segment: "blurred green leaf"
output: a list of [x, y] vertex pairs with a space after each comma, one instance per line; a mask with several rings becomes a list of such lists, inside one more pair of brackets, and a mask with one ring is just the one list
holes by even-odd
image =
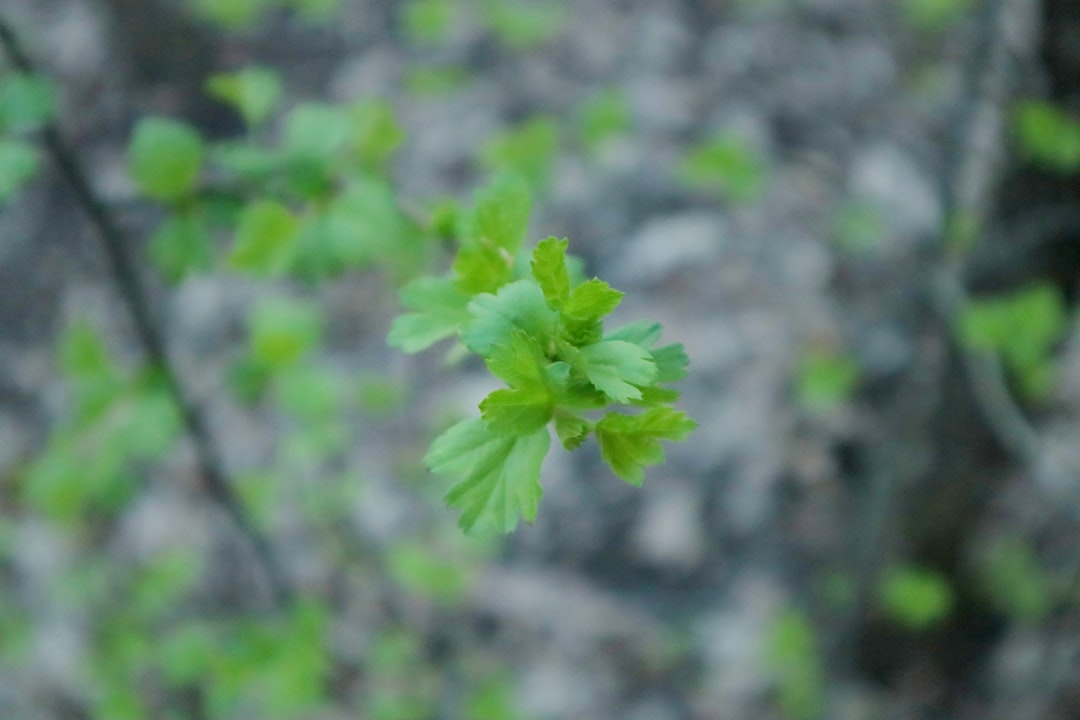
[[1051, 359], [1052, 348], [1064, 333], [1068, 320], [1064, 303], [1059, 291], [1051, 284], [1039, 284], [1004, 296], [974, 301], [966, 308], [959, 319], [959, 332], [962, 340], [971, 347], [999, 352], [1007, 367], [1015, 376], [1027, 396], [1036, 399], [1044, 398], [1051, 389], [1054, 370]]
[[233, 268], [263, 275], [277, 274], [287, 268], [295, 252], [295, 243], [300, 221], [286, 208], [277, 202], [266, 200], [257, 200], [244, 208], [239, 217], [234, 247], [229, 259], [230, 264]]
[[825, 704], [825, 674], [820, 651], [817, 631], [804, 613], [794, 609], [788, 609], [779, 614], [771, 625], [765, 647], [765, 664], [775, 678], [778, 704], [785, 715], [796, 720], [808, 720], [819, 716]]
[[1031, 161], [1044, 168], [1062, 173], [1073, 173], [1080, 169], [1080, 120], [1059, 107], [1045, 102], [1029, 101], [1018, 104], [1014, 116], [1014, 126], [1021, 152]]
[[434, 44], [446, 38], [453, 24], [458, 8], [453, 0], [410, 0], [406, 6], [404, 19], [407, 35], [413, 42]]
[[887, 573], [879, 590], [880, 600], [885, 610], [895, 621], [912, 630], [921, 630], [940, 622], [948, 616], [953, 607], [953, 594], [946, 578], [939, 573], [922, 568], [909, 566], [894, 569]]
[[250, 67], [233, 73], [225, 73], [213, 75], [207, 80], [206, 87], [208, 93], [228, 103], [238, 110], [249, 127], [258, 127], [271, 115], [277, 106], [282, 90], [281, 82], [278, 74], [268, 69], [257, 67]]
[[566, 14], [563, 4], [552, 0], [533, 0], [526, 2], [519, 0], [486, 0], [484, 7], [484, 18], [491, 32], [504, 43], [510, 47], [523, 50], [537, 47], [551, 40], [564, 26]]
[[722, 133], [691, 149], [683, 160], [678, 173], [681, 180], [691, 187], [718, 192], [735, 202], [755, 202], [763, 195], [767, 178], [767, 167], [765, 159], [747, 141], [727, 133]]
[[202, 138], [195, 130], [180, 121], [157, 117], [148, 117], [140, 120], [135, 128], [128, 151], [129, 169], [136, 187], [144, 194], [153, 199], [166, 202], [179, 200], [193, 191], [202, 166], [204, 150]]
[[0, 74], [0, 135], [3, 131], [16, 132], [23, 132], [37, 129], [47, 123], [55, 116], [57, 102], [52, 84], [45, 78], [35, 75], [18, 72]]
[[799, 403], [805, 408], [812, 410], [831, 408], [850, 400], [859, 382], [861, 371], [857, 363], [849, 356], [828, 352], [816, 351], [805, 355], [799, 367], [796, 382], [796, 395]]
[[488, 141], [481, 151], [481, 160], [484, 166], [494, 171], [515, 173], [526, 179], [535, 191], [548, 188], [553, 163], [558, 153], [559, 136], [558, 125], [551, 117], [537, 116], [515, 127], [498, 134]]
[[291, 365], [321, 341], [325, 319], [320, 307], [311, 303], [280, 298], [272, 298], [260, 302], [255, 308], [250, 319], [251, 347], [251, 357], [268, 368], [281, 369]]
[[461, 560], [444, 557], [437, 547], [431, 547], [428, 543], [414, 541], [412, 542], [400, 542], [391, 548], [388, 558], [390, 571], [395, 580], [405, 589], [420, 596], [428, 598], [439, 604], [452, 605], [461, 600], [468, 588], [469, 575]]
[[580, 135], [585, 146], [594, 149], [615, 136], [626, 133], [630, 129], [631, 121], [630, 109], [625, 95], [617, 89], [608, 88], [589, 98], [578, 108], [578, 125]]
[[932, 31], [943, 30], [953, 25], [974, 9], [975, 5], [974, 0], [904, 0], [902, 8], [907, 21], [916, 28]]
[[389, 158], [405, 139], [405, 132], [398, 123], [390, 105], [382, 100], [371, 100], [353, 105], [349, 110], [352, 128], [352, 141], [358, 159], [362, 168], [370, 172], [382, 172]]
[[188, 211], [168, 216], [155, 231], [150, 240], [149, 257], [151, 261], [166, 280], [171, 283], [178, 283], [190, 273], [209, 270], [213, 265], [212, 240], [203, 220], [197, 213]]
[[1024, 624], [1033, 625], [1042, 621], [1051, 612], [1053, 597], [1050, 581], [1029, 543], [1019, 536], [1006, 536], [994, 540], [979, 552], [977, 565], [978, 577], [981, 590], [1000, 611]]
[[272, 4], [273, 0], [190, 0], [193, 11], [207, 21], [231, 30], [241, 30], [250, 27], [264, 10]]

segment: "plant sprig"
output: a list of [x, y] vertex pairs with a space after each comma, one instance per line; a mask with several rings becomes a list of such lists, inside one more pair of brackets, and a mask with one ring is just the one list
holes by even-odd
[[[575, 450], [594, 434], [604, 460], [621, 479], [638, 486], [643, 482], [645, 468], [665, 460], [661, 440], [683, 440], [697, 425], [688, 415], [671, 407], [680, 394], [664, 385], [685, 377], [688, 358], [680, 343], [657, 347], [661, 324], [642, 320], [605, 333], [604, 320], [620, 303], [624, 295], [600, 279], [578, 279], [566, 240], [550, 237], [537, 244], [524, 263], [521, 250], [528, 223], [530, 198], [522, 180], [503, 175], [476, 193], [475, 206], [460, 224], [459, 247], [449, 275], [420, 277], [402, 288], [401, 299], [410, 312], [396, 318], [388, 342], [406, 352], [417, 352], [454, 335], [468, 350], [482, 357], [491, 373], [507, 386], [492, 392], [479, 404], [480, 417], [461, 421], [436, 438], [424, 460], [432, 471], [455, 481], [446, 496], [447, 504], [462, 511], [459, 524], [466, 532], [515, 530], [519, 517], [534, 522], [542, 492], [539, 470], [550, 447], [549, 425], [566, 450]], [[614, 409], [620, 406], [638, 408], [637, 414]]]

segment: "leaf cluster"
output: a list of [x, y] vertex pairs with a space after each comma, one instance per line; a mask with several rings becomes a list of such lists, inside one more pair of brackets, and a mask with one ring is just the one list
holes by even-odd
[[[474, 209], [462, 219], [460, 245], [449, 276], [419, 278], [403, 288], [400, 296], [410, 311], [395, 320], [388, 343], [407, 352], [417, 352], [454, 335], [467, 350], [482, 357], [491, 373], [507, 386], [492, 392], [479, 404], [480, 417], [455, 424], [435, 441], [424, 460], [433, 471], [456, 480], [446, 497], [448, 504], [461, 510], [460, 526], [465, 530], [512, 531], [521, 517], [533, 522], [541, 496], [540, 467], [550, 445], [549, 425], [566, 450], [576, 450], [591, 434], [597, 438], [603, 459], [620, 478], [638, 486], [643, 480], [645, 467], [664, 461], [661, 440], [682, 440], [697, 425], [687, 415], [671, 408], [679, 393], [663, 386], [683, 378], [688, 359], [681, 345], [657, 346], [661, 325], [642, 321], [606, 332], [603, 321], [620, 303], [624, 295], [600, 279], [578, 280], [567, 257], [568, 241], [551, 237], [539, 243], [523, 262], [520, 258], [529, 215], [529, 196], [521, 180], [503, 175], [477, 193]], [[616, 405], [639, 409], [635, 415], [610, 409]]]

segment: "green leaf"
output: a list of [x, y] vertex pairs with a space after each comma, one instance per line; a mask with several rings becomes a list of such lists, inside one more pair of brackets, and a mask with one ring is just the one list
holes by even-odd
[[391, 347], [397, 347], [408, 353], [418, 352], [443, 339], [455, 335], [470, 318], [468, 311], [469, 296], [458, 289], [453, 279], [428, 277], [424, 276], [416, 279], [400, 290], [401, 301], [408, 308], [416, 311], [396, 318], [389, 333], [388, 342]]
[[776, 676], [778, 703], [785, 716], [794, 720], [810, 720], [819, 716], [825, 703], [825, 674], [816, 630], [805, 614], [795, 609], [785, 609], [775, 620], [769, 630], [765, 650], [765, 661], [771, 673]]
[[852, 396], [859, 381], [861, 373], [859, 366], [848, 356], [831, 352], [816, 351], [808, 354], [803, 358], [798, 371], [796, 387], [798, 402], [805, 408], [812, 410], [828, 409], [844, 403]]
[[1080, 168], [1080, 120], [1059, 107], [1050, 103], [1031, 101], [1020, 104], [1015, 111], [1014, 125], [1021, 151], [1033, 162], [1047, 169], [1063, 173], [1073, 173]]
[[565, 450], [572, 451], [581, 446], [592, 429], [591, 424], [586, 420], [578, 416], [557, 410], [554, 416], [556, 433]]
[[570, 293], [562, 309], [564, 337], [574, 345], [584, 345], [596, 342], [602, 336], [602, 319], [612, 312], [620, 303], [624, 294], [612, 288], [605, 282], [594, 278], [578, 285]]
[[250, 128], [259, 127], [272, 113], [277, 106], [283, 88], [279, 77], [274, 71], [258, 67], [250, 67], [233, 73], [225, 73], [213, 75], [207, 80], [206, 89], [209, 94], [228, 103], [238, 110]]
[[482, 294], [475, 297], [468, 305], [468, 311], [472, 319], [461, 331], [462, 342], [472, 351], [486, 357], [492, 345], [509, 343], [512, 332], [516, 328], [533, 337], [536, 342], [545, 345], [553, 340], [558, 315], [549, 308], [539, 287], [530, 280], [521, 280], [503, 286], [496, 294]]
[[150, 240], [149, 251], [149, 258], [166, 280], [171, 283], [177, 283], [191, 272], [210, 270], [213, 261], [210, 235], [202, 219], [195, 213], [187, 212], [168, 217], [156, 230]]
[[1051, 352], [1067, 326], [1067, 316], [1060, 292], [1051, 284], [1039, 284], [1005, 296], [972, 302], [959, 317], [959, 331], [961, 339], [971, 347], [998, 352], [1027, 395], [1036, 399], [1044, 397], [1049, 392], [1053, 378]]
[[617, 402], [623, 403], [641, 398], [640, 388], [634, 386], [646, 386], [654, 382], [657, 376], [657, 369], [649, 352], [637, 345], [619, 340], [605, 340], [580, 349], [580, 369], [593, 385]]
[[453, 263], [453, 270], [460, 288], [470, 294], [495, 292], [512, 278], [513, 257], [501, 249], [487, 245], [471, 245], [460, 249]]
[[489, 169], [502, 172], [513, 172], [524, 178], [535, 191], [548, 186], [553, 162], [558, 153], [559, 135], [557, 123], [550, 117], [535, 117], [521, 125], [493, 137], [483, 148], [481, 154], [482, 163]]
[[196, 14], [208, 21], [234, 31], [243, 29], [250, 26], [269, 5], [272, 0], [190, 0]]
[[238, 221], [235, 245], [229, 260], [233, 268], [263, 275], [277, 274], [287, 268], [294, 255], [299, 222], [288, 209], [276, 202], [267, 200], [258, 200], [244, 208]]
[[1050, 580], [1029, 542], [1019, 536], [1006, 536], [996, 540], [979, 552], [977, 570], [980, 589], [999, 610], [1025, 624], [1034, 625], [1044, 620], [1052, 609], [1054, 596]]
[[12, 132], [23, 132], [38, 129], [52, 119], [56, 112], [56, 96], [52, 85], [46, 78], [17, 71], [0, 76], [0, 135], [5, 130]]
[[327, 165], [337, 159], [349, 143], [352, 133], [352, 123], [348, 110], [337, 106], [320, 103], [303, 103], [294, 108], [287, 117], [284, 130], [283, 145], [288, 155], [294, 160], [307, 161], [320, 165]]
[[445, 497], [448, 505], [462, 510], [459, 526], [467, 532], [485, 531], [510, 532], [516, 528], [519, 515], [529, 522], [534, 520], [543, 491], [539, 482], [541, 464], [549, 448], [550, 438], [545, 428], [522, 438], [494, 435], [483, 420], [471, 419], [457, 424], [437, 438], [425, 458], [425, 462], [434, 473], [452, 478], [457, 481]]
[[141, 119], [135, 129], [128, 151], [129, 169], [136, 187], [144, 194], [153, 199], [166, 202], [179, 200], [193, 191], [202, 166], [204, 150], [202, 138], [194, 129], [180, 121], [156, 117]]
[[413, 42], [426, 43], [435, 43], [446, 37], [453, 23], [456, 10], [455, 4], [450, 0], [410, 0], [407, 5], [404, 19], [407, 32], [409, 37]]
[[0, 206], [9, 200], [30, 180], [38, 173], [39, 169], [38, 153], [35, 147], [29, 143], [16, 139], [0, 137]]
[[389, 261], [398, 253], [407, 250], [414, 240], [412, 228], [399, 210], [393, 191], [385, 181], [365, 178], [353, 180], [325, 209], [323, 231], [330, 249], [336, 258], [347, 265], [360, 267], [375, 261]]
[[548, 362], [542, 350], [530, 336], [521, 330], [516, 329], [511, 331], [507, 342], [492, 344], [485, 359], [491, 373], [513, 387], [543, 387], [545, 383], [543, 368]]
[[566, 14], [562, 3], [549, 0], [533, 0], [526, 2], [519, 0], [498, 0], [486, 3], [484, 18], [493, 34], [510, 47], [521, 50], [534, 48], [552, 39], [563, 27]]
[[349, 109], [352, 131], [352, 141], [361, 167], [372, 172], [379, 172], [383, 170], [387, 161], [405, 139], [405, 132], [398, 123], [389, 104], [384, 101], [374, 100], [356, 104]]
[[531, 208], [531, 195], [528, 187], [518, 175], [505, 173], [497, 176], [474, 193], [474, 209], [465, 221], [466, 225], [463, 235], [467, 244], [479, 244], [500, 249], [512, 258], [520, 249], [526, 235]]
[[722, 134], [690, 150], [682, 164], [679, 173], [683, 182], [694, 188], [717, 191], [736, 202], [752, 202], [760, 198], [764, 191], [767, 174], [765, 160], [745, 140], [726, 134]]
[[532, 254], [531, 266], [532, 274], [539, 285], [549, 306], [555, 310], [560, 310], [570, 295], [570, 278], [566, 263], [566, 252], [568, 245], [568, 239], [559, 240], [551, 236], [537, 245]]
[[646, 320], [642, 320], [631, 323], [609, 332], [604, 335], [604, 340], [621, 340], [635, 344], [646, 349], [651, 348], [661, 336], [662, 328], [660, 323]]
[[689, 358], [685, 351], [684, 346], [680, 342], [651, 350], [652, 357], [657, 369], [656, 383], [666, 383], [675, 382], [684, 378], [687, 373], [686, 368], [689, 364]]
[[598, 422], [595, 429], [603, 459], [621, 479], [639, 486], [644, 481], [644, 467], [664, 462], [664, 451], [659, 440], [682, 441], [698, 424], [684, 413], [665, 407], [657, 407], [638, 415], [625, 415], [610, 413]]
[[631, 122], [630, 111], [625, 95], [614, 89], [607, 89], [585, 101], [578, 111], [578, 127], [583, 143], [590, 148], [596, 148], [608, 140], [628, 130]]
[[953, 593], [945, 577], [939, 573], [916, 567], [904, 567], [892, 570], [886, 576], [880, 589], [880, 599], [886, 611], [899, 623], [913, 630], [921, 630], [941, 621], [950, 613], [953, 603]]
[[275, 395], [283, 410], [297, 417], [310, 426], [316, 423], [334, 421], [342, 411], [347, 397], [348, 388], [346, 380], [339, 374], [322, 367], [310, 367], [305, 364], [282, 370], [276, 378], [274, 387]]
[[314, 304], [279, 298], [272, 298], [264, 301], [257, 305], [250, 320], [251, 357], [265, 367], [279, 369], [293, 364], [321, 340], [324, 323], [324, 319], [320, 308]]
[[491, 392], [480, 404], [482, 418], [486, 421], [491, 432], [500, 435], [522, 436], [539, 431], [551, 420], [553, 410], [550, 397], [542, 386], [533, 387], [501, 389]]
[[917, 28], [928, 31], [938, 31], [950, 27], [972, 11], [973, 5], [973, 0], [904, 0], [903, 6], [904, 14], [908, 22]]
[[469, 575], [466, 568], [439, 555], [439, 547], [416, 541], [407, 541], [391, 547], [388, 557], [389, 569], [395, 580], [407, 590], [420, 596], [429, 598], [442, 605], [453, 605], [462, 599], [468, 587]]

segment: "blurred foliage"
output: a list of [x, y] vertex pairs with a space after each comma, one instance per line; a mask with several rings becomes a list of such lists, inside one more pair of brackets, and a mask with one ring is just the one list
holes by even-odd
[[36, 176], [40, 169], [40, 156], [31, 136], [52, 120], [57, 110], [56, 93], [51, 83], [43, 77], [0, 69], [0, 210], [28, 182]]
[[1068, 323], [1068, 318], [1061, 294], [1054, 285], [1040, 284], [1002, 296], [973, 301], [961, 316], [959, 328], [961, 339], [971, 347], [998, 353], [1026, 396], [1036, 400], [1045, 398], [1050, 392], [1054, 379], [1055, 367], [1052, 361], [1052, 350], [1063, 334]]
[[842, 251], [853, 254], [861, 254], [868, 253], [878, 248], [886, 238], [888, 231], [886, 222], [880, 211], [871, 204], [849, 201], [840, 205], [833, 214], [832, 237], [837, 247]]
[[847, 355], [823, 350], [812, 350], [804, 355], [798, 368], [795, 383], [796, 396], [800, 405], [809, 410], [820, 410], [834, 407], [845, 402], [851, 398], [861, 377], [861, 369], [854, 359]]
[[1013, 124], [1020, 153], [1035, 164], [1048, 170], [1066, 174], [1077, 172], [1080, 168], [1080, 120], [1060, 107], [1047, 102], [1029, 101], [1018, 104], [1014, 112]]
[[882, 579], [879, 589], [879, 599], [883, 609], [895, 622], [913, 631], [923, 630], [945, 619], [953, 608], [953, 593], [945, 577], [939, 573], [924, 568], [912, 566], [903, 566], [890, 569]]
[[1047, 617], [1052, 608], [1053, 595], [1050, 581], [1028, 541], [1018, 536], [1004, 536], [994, 540], [980, 550], [976, 567], [978, 580], [982, 591], [999, 610], [1019, 622], [1030, 625], [1040, 622]]
[[732, 202], [748, 203], [758, 201], [764, 193], [768, 176], [766, 160], [744, 139], [729, 133], [720, 133], [689, 150], [678, 169], [679, 179], [689, 187], [717, 193]]
[[553, 163], [556, 157], [560, 139], [559, 125], [552, 117], [536, 116], [515, 127], [499, 133], [490, 139], [481, 151], [481, 162], [487, 168], [495, 172], [513, 172], [528, 180], [533, 190], [539, 193], [545, 192], [550, 185]]
[[764, 660], [766, 667], [775, 679], [776, 702], [785, 717], [795, 720], [809, 720], [819, 716], [825, 705], [825, 674], [817, 631], [809, 618], [800, 610], [789, 608], [779, 613], [770, 626], [766, 641]]
[[927, 31], [938, 31], [948, 29], [974, 10], [976, 6], [976, 0], [903, 0], [902, 9], [905, 19], [915, 28]]

